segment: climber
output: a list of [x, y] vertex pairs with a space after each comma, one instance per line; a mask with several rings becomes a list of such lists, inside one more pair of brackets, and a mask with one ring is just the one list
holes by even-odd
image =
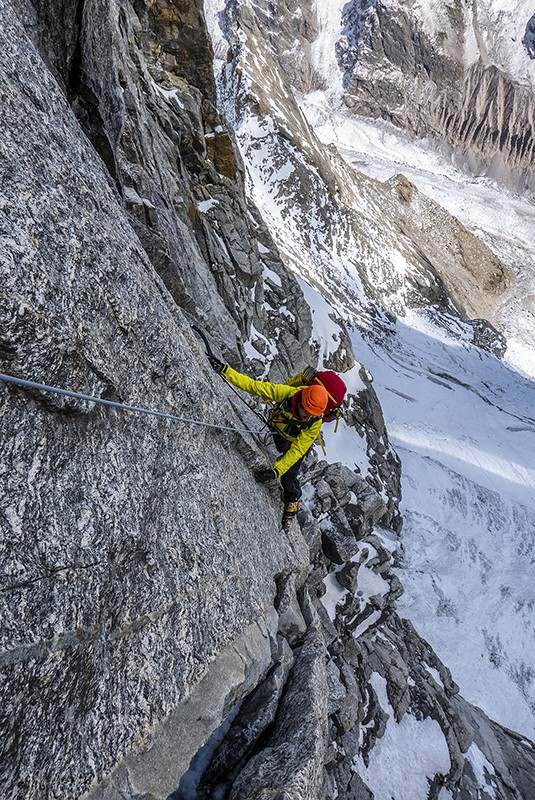
[[299, 387], [252, 379], [238, 372], [209, 354], [208, 358], [214, 370], [223, 376], [226, 380], [247, 392], [277, 404], [269, 415], [268, 422], [275, 434], [273, 438], [276, 446], [281, 455], [270, 468], [259, 469], [255, 473], [256, 482], [263, 483], [279, 478], [283, 489], [284, 509], [282, 522], [284, 526], [297, 515], [301, 493], [301, 489], [298, 477], [299, 470], [304, 457], [319, 435], [322, 424], [322, 418], [328, 403], [328, 393], [322, 385], [303, 386]]

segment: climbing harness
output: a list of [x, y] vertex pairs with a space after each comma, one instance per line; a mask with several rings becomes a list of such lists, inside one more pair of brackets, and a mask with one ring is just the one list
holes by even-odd
[[132, 412], [159, 417], [173, 421], [186, 423], [216, 429], [257, 435], [261, 435], [263, 431], [259, 431], [214, 424], [190, 418], [185, 418], [164, 412], [116, 402], [52, 386], [18, 378], [7, 374], [0, 373], [0, 380], [6, 383], [14, 384], [22, 387], [36, 389], [53, 393], [119, 409], [120, 410]]

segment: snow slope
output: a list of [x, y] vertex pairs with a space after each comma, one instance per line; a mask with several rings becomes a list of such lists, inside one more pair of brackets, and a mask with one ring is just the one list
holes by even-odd
[[381, 342], [355, 326], [352, 337], [356, 355], [372, 373], [390, 437], [403, 463], [404, 561], [399, 574], [406, 591], [398, 604], [449, 667], [464, 696], [502, 724], [535, 739], [535, 627], [533, 623], [535, 555], [535, 384], [529, 377], [535, 375], [535, 261], [533, 245], [535, 206], [487, 179], [474, 179], [459, 171], [424, 142], [410, 142], [387, 124], [373, 124], [328, 106], [324, 96], [317, 93], [302, 99], [302, 106], [320, 139], [335, 144], [351, 165], [383, 181], [400, 171], [487, 243], [517, 274], [517, 281], [503, 301], [502, 320], [508, 343], [505, 363], [467, 344], [462, 337], [414, 311], [396, 325], [396, 332]]
[[[373, 376], [375, 389], [380, 399], [390, 439], [402, 461], [402, 512], [404, 521], [399, 576], [406, 593], [397, 601], [400, 614], [408, 617], [448, 667], [466, 699], [483, 709], [493, 720], [535, 739], [535, 597], [533, 591], [535, 554], [535, 382], [506, 363], [468, 343], [461, 323], [446, 316], [438, 319], [431, 311], [411, 311], [386, 333], [355, 325], [350, 334], [355, 354]], [[357, 436], [340, 438], [327, 431], [328, 459], [365, 469], [366, 456]], [[320, 341], [328, 323], [328, 305], [312, 303], [315, 334]]]
[[397, 603], [401, 616], [408, 616], [450, 669], [464, 696], [497, 721], [534, 739], [535, 735], [535, 639], [533, 582], [535, 559], [535, 383], [495, 358], [455, 338], [427, 318], [413, 314], [389, 336], [388, 346], [356, 330], [352, 333], [355, 349], [374, 376], [374, 386], [381, 401], [390, 438], [402, 461], [403, 556], [399, 574], [406, 591]]

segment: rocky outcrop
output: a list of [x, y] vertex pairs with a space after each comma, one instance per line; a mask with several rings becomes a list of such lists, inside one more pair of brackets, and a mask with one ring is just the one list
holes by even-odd
[[[476, 174], [483, 172], [514, 187], [534, 189], [533, 166], [535, 154], [535, 137], [533, 91], [527, 87], [520, 85], [495, 65], [487, 65], [479, 61], [468, 70], [455, 93], [444, 93], [439, 97], [429, 122], [452, 147], [459, 149], [469, 168]], [[425, 133], [425, 126], [418, 133]]]
[[535, 14], [529, 20], [526, 26], [525, 33], [523, 39], [523, 43], [529, 56], [531, 59], [535, 58]]
[[465, 318], [472, 319], [482, 318], [491, 320], [495, 317], [498, 298], [502, 297], [512, 280], [511, 274], [496, 255], [439, 205], [420, 193], [416, 187], [402, 175], [398, 173], [388, 182], [391, 189], [400, 202], [397, 208], [400, 227], [414, 242], [420, 234], [426, 240], [420, 251], [422, 257], [426, 259], [436, 276]]
[[[431, 26], [425, 16], [386, 1], [366, 2], [355, 0], [344, 7], [341, 34], [337, 47], [338, 60], [344, 75], [344, 103], [358, 114], [386, 119], [414, 136], [434, 138], [451, 146], [460, 162], [477, 174], [485, 173], [515, 187], [534, 189], [533, 165], [535, 149], [533, 86], [506, 71], [491, 43], [497, 37], [493, 28], [499, 20], [483, 22], [478, 16], [478, 3], [473, 3], [471, 9], [457, 0], [434, 12]], [[524, 40], [529, 48], [529, 32]]]

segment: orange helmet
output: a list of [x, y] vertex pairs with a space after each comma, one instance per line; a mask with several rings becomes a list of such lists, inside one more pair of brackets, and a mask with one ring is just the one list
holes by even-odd
[[319, 385], [312, 385], [303, 389], [301, 393], [301, 403], [306, 412], [315, 417], [319, 417], [323, 415], [327, 406], [328, 400], [328, 394], [325, 388]]

